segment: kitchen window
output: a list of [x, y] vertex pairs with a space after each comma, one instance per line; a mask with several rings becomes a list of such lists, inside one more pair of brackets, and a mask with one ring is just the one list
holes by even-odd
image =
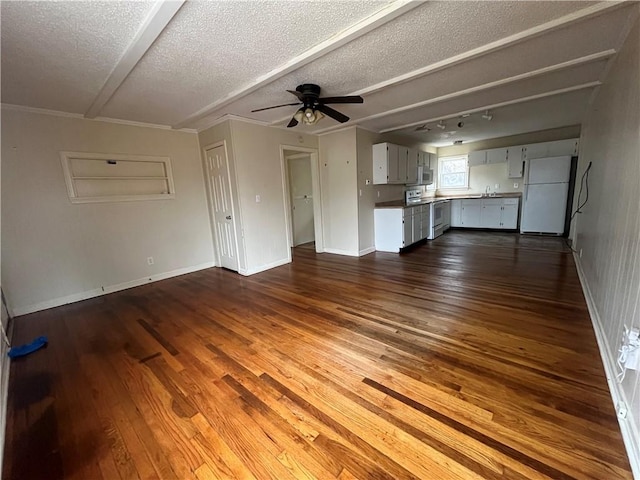
[[468, 188], [469, 175], [469, 171], [467, 155], [461, 156], [442, 157], [438, 159], [438, 179], [437, 188], [442, 190], [451, 189], [457, 189]]

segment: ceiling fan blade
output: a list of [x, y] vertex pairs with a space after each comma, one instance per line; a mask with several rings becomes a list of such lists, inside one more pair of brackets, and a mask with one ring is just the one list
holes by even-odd
[[302, 93], [298, 91], [289, 90], [285, 90], [288, 92], [294, 95], [301, 101], [303, 101], [304, 98]]
[[294, 118], [293, 117], [287, 125], [287, 128], [296, 127], [294, 126], [298, 125], [298, 121]]
[[337, 97], [332, 97], [318, 98], [318, 102], [322, 104], [337, 104], [360, 103], [364, 103], [364, 99], [360, 96], [341, 96]]
[[349, 117], [337, 111], [332, 108], [322, 104], [316, 106], [316, 110], [317, 110], [336, 120], [341, 123], [344, 123], [348, 121]]
[[295, 103], [291, 103], [279, 105], [253, 110], [250, 112], [257, 112], [272, 109], [288, 106], [300, 105], [299, 101]]

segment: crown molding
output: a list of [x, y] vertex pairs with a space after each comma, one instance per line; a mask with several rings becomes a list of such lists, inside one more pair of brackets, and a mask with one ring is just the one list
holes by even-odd
[[138, 127], [177, 131], [196, 134], [198, 131], [194, 129], [187, 129], [187, 128], [176, 130], [168, 125], [157, 124], [105, 117], [87, 118], [81, 114], [27, 106], [13, 104], [1, 103], [0, 107], [4, 110], [23, 112], [36, 114], [78, 119], [87, 121], [119, 124]]
[[208, 123], [206, 123], [204, 127], [199, 127], [197, 130], [198, 133], [230, 120], [240, 121], [241, 122], [259, 125], [268, 127], [272, 127], [277, 128], [276, 126], [272, 126], [267, 122], [262, 121], [248, 118], [232, 114], [226, 114]]

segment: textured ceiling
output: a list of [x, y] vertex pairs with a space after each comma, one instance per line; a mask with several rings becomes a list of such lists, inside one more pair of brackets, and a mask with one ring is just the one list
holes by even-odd
[[[450, 142], [461, 135], [468, 141], [580, 123], [585, 106], [640, 8], [637, 2], [624, 4], [587, 2], [503, 1], [474, 1], [413, 3], [361, 0], [291, 1], [186, 1], [100, 112], [100, 116], [135, 121], [202, 128], [228, 113], [283, 126], [297, 107], [251, 113], [252, 109], [296, 101], [286, 90], [308, 82], [320, 84], [326, 96], [360, 93], [365, 97], [365, 105], [346, 105], [337, 107], [353, 119], [346, 125], [359, 125], [375, 131], [395, 131], [426, 142]], [[145, 23], [153, 2], [2, 2], [2, 102], [85, 114], [122, 55]], [[463, 130], [442, 138], [443, 131], [415, 132], [416, 125], [445, 118], [452, 125], [460, 112], [477, 111], [492, 105], [493, 121], [478, 122], [479, 114], [468, 117]], [[347, 29], [361, 33], [307, 62], [295, 63], [313, 48], [342, 39]], [[343, 126], [327, 117], [315, 126], [297, 126], [302, 131], [321, 134]], [[284, 66], [291, 67], [281, 74], [275, 73]]]
[[116, 95], [104, 110], [103, 115], [157, 123], [174, 124], [201, 107], [222, 97], [244, 84], [249, 84], [257, 77], [268, 72], [379, 9], [388, 2], [352, 0], [325, 2], [253, 1], [187, 2], [122, 86]]
[[2, 75], [2, 102], [83, 114], [100, 91], [106, 79], [149, 11], [153, 2], [52, 2], [11, 2], [3, 1], [0, 6], [1, 19]]

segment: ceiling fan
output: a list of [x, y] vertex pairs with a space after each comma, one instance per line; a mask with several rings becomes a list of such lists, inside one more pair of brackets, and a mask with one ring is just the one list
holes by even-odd
[[337, 104], [364, 103], [362, 96], [354, 96], [320, 97], [321, 88], [317, 85], [313, 84], [303, 84], [296, 87], [296, 91], [286, 90], [298, 98], [299, 102], [279, 105], [253, 110], [255, 112], [288, 106], [302, 105], [296, 112], [286, 127], [294, 127], [300, 122], [309, 125], [314, 125], [326, 115], [336, 120], [341, 123], [347, 122], [350, 118], [326, 105], [329, 104]]

